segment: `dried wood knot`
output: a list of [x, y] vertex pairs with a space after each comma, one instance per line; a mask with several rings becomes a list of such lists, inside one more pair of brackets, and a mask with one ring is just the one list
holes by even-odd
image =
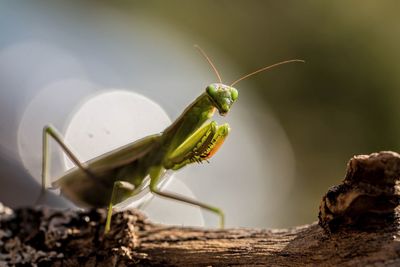
[[341, 184], [334, 186], [324, 195], [320, 205], [319, 218], [319, 225], [329, 232], [333, 232], [342, 227], [350, 227], [361, 230], [373, 230], [392, 224], [396, 218], [395, 208], [399, 205], [400, 197], [399, 191], [400, 163], [400, 155], [394, 152], [386, 151], [367, 155], [358, 155], [350, 159], [347, 168], [347, 174]]

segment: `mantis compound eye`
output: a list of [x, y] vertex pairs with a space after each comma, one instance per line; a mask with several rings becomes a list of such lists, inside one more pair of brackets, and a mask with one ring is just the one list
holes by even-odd
[[215, 96], [217, 92], [217, 88], [216, 88], [215, 84], [210, 84], [212, 85], [207, 86], [206, 90], [207, 94], [211, 96], [211, 97]]
[[236, 101], [238, 97], [238, 92], [235, 88], [231, 87], [231, 97], [232, 101]]

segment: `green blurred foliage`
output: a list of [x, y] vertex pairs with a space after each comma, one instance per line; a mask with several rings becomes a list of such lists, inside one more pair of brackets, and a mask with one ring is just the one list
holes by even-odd
[[[346, 162], [352, 155], [385, 150], [398, 151], [400, 144], [399, 107], [397, 103], [400, 98], [400, 81], [397, 74], [400, 70], [399, 50], [400, 44], [400, 17], [398, 13], [400, 1], [272, 1], [249, 0], [232, 1], [154, 1], [138, 2], [122, 1], [112, 8], [123, 9], [128, 8], [141, 9], [147, 14], [167, 21], [179, 30], [190, 34], [198, 44], [209, 43], [234, 62], [237, 68], [246, 73], [263, 66], [287, 59], [298, 58], [307, 60], [305, 65], [293, 64], [256, 77], [239, 84], [242, 89], [249, 82], [260, 90], [251, 93], [264, 100], [283, 126], [294, 149], [297, 162], [297, 175], [293, 192], [284, 212], [291, 214], [282, 226], [309, 222], [316, 219], [317, 210], [321, 197], [331, 185], [339, 183], [345, 173]], [[211, 51], [214, 61], [218, 63], [218, 53]], [[241, 74], [237, 73], [226, 80], [230, 81]]]
[[[263, 205], [277, 205], [283, 207], [279, 215], [281, 227], [316, 221], [317, 211], [321, 197], [329, 187], [340, 182], [345, 173], [345, 166], [350, 157], [356, 154], [365, 154], [383, 150], [400, 151], [400, 89], [400, 55], [398, 51], [400, 44], [400, 2], [395, 0], [335, 1], [306, 0], [302, 1], [234, 0], [150, 0], [144, 1], [134, 0], [100, 1], [96, 0], [62, 2], [38, 0], [24, 5], [23, 9], [33, 7], [50, 14], [58, 14], [61, 9], [71, 22], [71, 32], [56, 31], [60, 26], [54, 28], [60, 41], [69, 39], [63, 35], [77, 35], [85, 43], [88, 37], [80, 28], [78, 17], [85, 17], [84, 21], [98, 25], [98, 16], [91, 17], [96, 11], [104, 21], [113, 19], [115, 15], [121, 16], [129, 31], [131, 21], [125, 18], [141, 14], [157, 21], [152, 27], [166, 23], [184, 36], [188, 46], [196, 43], [202, 46], [215, 62], [225, 81], [231, 81], [258, 68], [283, 60], [298, 58], [306, 60], [305, 64], [287, 65], [253, 77], [239, 84], [240, 100], [251, 94], [264, 103], [265, 107], [275, 115], [285, 131], [294, 150], [297, 165], [295, 183], [287, 203], [262, 203], [253, 210], [262, 209]], [[17, 23], [3, 24], [3, 37], [10, 35], [14, 38], [0, 38], [0, 44], [4, 46], [28, 38], [17, 30], [25, 28], [26, 21], [22, 18]], [[108, 28], [95, 28], [112, 41], [123, 42], [120, 33], [113, 28], [114, 24], [110, 23]], [[237, 74], [227, 72], [228, 67], [218, 63], [228, 58]], [[115, 47], [98, 41], [96, 45], [111, 50]], [[31, 32], [32, 37], [41, 37], [41, 30]], [[92, 57], [102, 57], [101, 53], [87, 51]], [[123, 74], [129, 76], [134, 70], [126, 69]], [[16, 11], [6, 15], [18, 17], [20, 13]], [[246, 87], [257, 88], [257, 91], [246, 90]], [[33, 24], [42, 22], [33, 18]], [[165, 66], [161, 64], [157, 68], [164, 70]], [[250, 104], [247, 108], [251, 110], [255, 107]], [[0, 5], [5, 5], [8, 1], [1, 1]], [[253, 166], [240, 166], [247, 169]], [[256, 116], [259, 121], [263, 116]], [[173, 33], [165, 32], [166, 36]]]

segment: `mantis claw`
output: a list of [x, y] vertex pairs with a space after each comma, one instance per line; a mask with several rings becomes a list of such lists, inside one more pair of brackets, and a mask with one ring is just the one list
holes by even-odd
[[216, 153], [223, 143], [229, 133], [230, 129], [228, 124], [224, 124], [219, 127], [214, 121], [205, 125], [199, 129], [194, 133], [180, 146], [174, 151], [173, 151], [164, 164], [167, 169], [177, 170], [183, 167], [188, 164], [193, 162], [202, 163], [205, 161], [209, 163], [209, 159]]

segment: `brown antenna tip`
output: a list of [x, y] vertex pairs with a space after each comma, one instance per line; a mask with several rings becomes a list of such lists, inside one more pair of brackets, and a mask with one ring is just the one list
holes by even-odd
[[262, 72], [280, 65], [297, 62], [305, 63], [305, 61], [304, 60], [296, 59], [291, 59], [293, 60], [288, 60], [279, 62], [262, 68], [248, 74], [244, 76], [243, 76], [232, 83], [230, 86], [232, 86], [245, 79], [258, 73]]
[[222, 83], [222, 80], [220, 75], [218, 71], [214, 65], [211, 60], [203, 50], [201, 47], [196, 44], [195, 43], [194, 47], [199, 50], [199, 51], [208, 62], [214, 71], [220, 83]]

